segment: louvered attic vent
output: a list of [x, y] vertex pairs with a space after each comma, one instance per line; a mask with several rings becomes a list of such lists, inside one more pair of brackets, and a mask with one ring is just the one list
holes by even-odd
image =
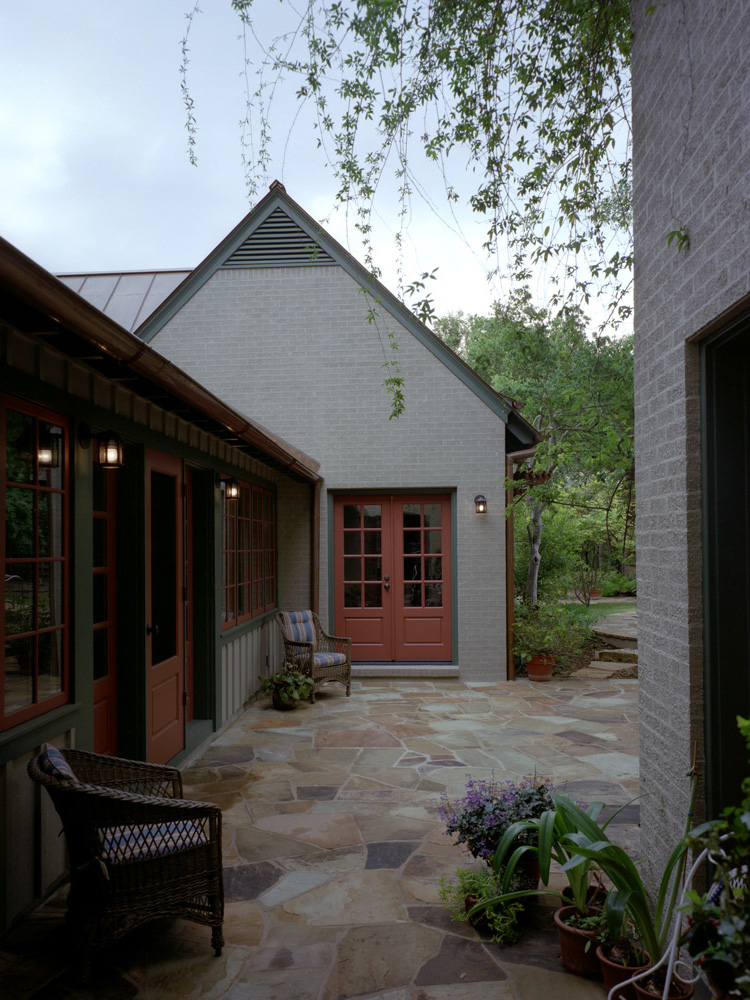
[[277, 208], [225, 262], [222, 266], [229, 268], [267, 267], [278, 266], [310, 266], [335, 264], [333, 258], [325, 251], [281, 209]]

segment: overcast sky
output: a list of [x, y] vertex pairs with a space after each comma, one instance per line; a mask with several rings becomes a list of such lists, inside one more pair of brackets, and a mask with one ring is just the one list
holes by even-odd
[[[181, 41], [191, 0], [0, 0], [0, 235], [53, 273], [195, 267], [250, 209], [241, 160], [239, 120], [244, 116], [243, 51], [240, 29], [229, 0], [204, 0], [190, 30], [190, 85], [196, 107], [198, 167], [191, 166], [186, 151], [185, 113], [180, 92]], [[501, 290], [488, 285], [481, 247], [485, 227], [466, 210], [461, 215], [462, 240], [431, 211], [418, 203], [409, 227], [404, 273], [407, 280], [437, 266], [439, 281], [429, 283], [438, 311], [486, 312]], [[331, 215], [337, 185], [316, 149], [315, 132], [303, 122], [287, 143], [288, 124], [297, 108], [292, 94], [276, 102], [276, 140], [269, 175], [282, 181], [291, 196], [360, 259], [362, 254], [342, 213]], [[393, 230], [396, 218], [383, 211], [374, 245], [385, 284], [397, 292]], [[256, 11], [274, 27], [290, 0], [256, 0]], [[425, 175], [424, 182], [442, 208], [439, 183]]]

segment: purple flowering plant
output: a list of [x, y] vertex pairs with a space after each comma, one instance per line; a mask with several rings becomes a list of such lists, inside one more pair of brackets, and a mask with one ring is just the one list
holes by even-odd
[[[526, 776], [516, 782], [509, 780], [501, 783], [493, 779], [475, 779], [469, 776], [464, 795], [452, 802], [444, 792], [439, 807], [439, 815], [446, 825], [447, 832], [456, 838], [457, 843], [465, 844], [471, 855], [490, 864], [496, 849], [506, 830], [515, 822], [539, 817], [552, 806], [551, 793], [556, 789], [552, 783], [534, 776]], [[534, 844], [536, 836], [535, 831], [529, 830], [519, 835], [519, 843]]]

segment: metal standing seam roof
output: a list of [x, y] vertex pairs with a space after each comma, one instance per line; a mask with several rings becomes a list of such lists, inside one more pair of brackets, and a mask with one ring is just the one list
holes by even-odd
[[59, 280], [129, 332], [133, 333], [143, 322], [175, 289], [190, 273], [192, 269], [170, 270], [108, 272], [89, 274], [66, 274], [58, 275]]

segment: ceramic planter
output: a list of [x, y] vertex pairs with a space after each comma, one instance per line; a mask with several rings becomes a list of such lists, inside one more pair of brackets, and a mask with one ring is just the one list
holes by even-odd
[[[562, 963], [565, 968], [574, 973], [587, 978], [597, 979], [601, 978], [601, 968], [596, 952], [596, 940], [599, 932], [579, 929], [566, 923], [566, 919], [576, 912], [576, 906], [566, 906], [556, 911], [553, 916], [558, 932]], [[591, 913], [599, 913], [598, 909], [592, 908]]]
[[555, 660], [555, 656], [532, 656], [526, 662], [526, 667], [529, 680], [537, 682], [545, 682], [551, 680]]
[[[605, 987], [608, 993], [612, 989], [638, 973], [644, 971], [650, 964], [650, 957], [645, 964], [638, 966], [626, 966], [610, 959], [604, 947], [600, 945], [596, 950]], [[633, 983], [621, 989], [616, 995], [618, 1000], [638, 1000]]]

